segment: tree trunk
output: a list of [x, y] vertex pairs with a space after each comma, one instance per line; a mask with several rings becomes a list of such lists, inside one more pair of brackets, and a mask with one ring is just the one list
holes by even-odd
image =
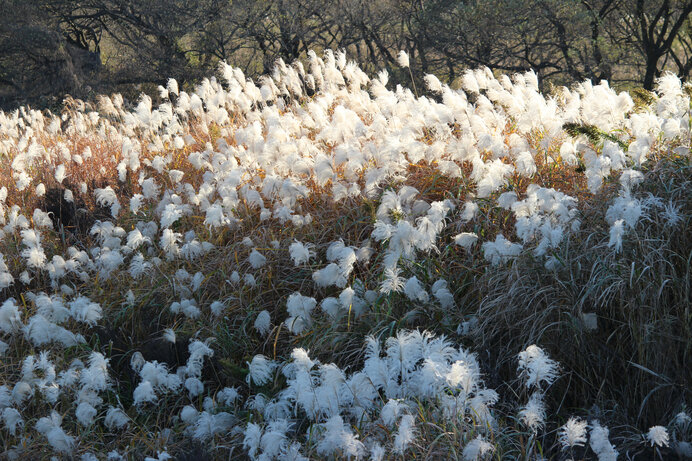
[[658, 69], [657, 67], [660, 56], [659, 54], [651, 51], [647, 52], [646, 65], [646, 69], [643, 84], [644, 89], [651, 91], [653, 87], [655, 79], [658, 75]]

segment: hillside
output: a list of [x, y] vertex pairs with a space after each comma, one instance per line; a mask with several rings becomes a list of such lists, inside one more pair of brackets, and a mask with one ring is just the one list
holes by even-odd
[[311, 52], [308, 64], [278, 62], [273, 73], [254, 82], [227, 64], [191, 92], [181, 91], [175, 79], [159, 89], [163, 103], [155, 108], [147, 95], [129, 109], [119, 95], [101, 96], [97, 107], [71, 99], [61, 115], [23, 108], [0, 117], [0, 442], [8, 459], [256, 459], [669, 459], [692, 457], [692, 420], [685, 405], [692, 396], [692, 260], [691, 94], [672, 73], [659, 78], [655, 92], [617, 93], [605, 81], [540, 93], [536, 74], [495, 75], [485, 68], [466, 72], [457, 91], [427, 74], [425, 89], [392, 88], [386, 70], [369, 77], [342, 53], [326, 52], [322, 58]]

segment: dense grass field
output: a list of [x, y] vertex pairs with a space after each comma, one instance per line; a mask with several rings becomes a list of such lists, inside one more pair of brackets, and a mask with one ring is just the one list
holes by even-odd
[[342, 53], [327, 52], [303, 65], [278, 62], [273, 74], [254, 82], [224, 63], [216, 76], [185, 92], [171, 79], [155, 105], [147, 95], [130, 108], [119, 95], [101, 96], [97, 105], [69, 99], [60, 115], [23, 108], [0, 116], [0, 455], [9, 459], [248, 459], [269, 460], [336, 459], [557, 459], [681, 459], [692, 457], [692, 420], [685, 404], [692, 401], [692, 192], [690, 92], [674, 75], [662, 76], [655, 92], [617, 93], [604, 82], [540, 92], [535, 73], [496, 76], [483, 69], [466, 72], [457, 90], [428, 75], [419, 91], [388, 85], [387, 70], [368, 77]]

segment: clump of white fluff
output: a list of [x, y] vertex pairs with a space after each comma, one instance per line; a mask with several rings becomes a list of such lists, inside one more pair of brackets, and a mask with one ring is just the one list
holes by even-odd
[[267, 384], [272, 378], [272, 371], [276, 368], [276, 364], [262, 355], [255, 355], [249, 365], [249, 373], [247, 377], [247, 382], [250, 383], [261, 386]]
[[454, 237], [454, 243], [462, 247], [466, 250], [469, 250], [478, 240], [478, 236], [474, 233], [466, 232], [458, 234]]
[[559, 440], [564, 450], [565, 449], [571, 449], [578, 446], [583, 446], [587, 440], [587, 422], [578, 418], [572, 417], [562, 426], [559, 432]]
[[61, 426], [62, 422], [62, 416], [57, 412], [53, 410], [49, 416], [43, 417], [38, 420], [35, 427], [38, 432], [46, 437], [53, 449], [61, 453], [70, 454], [73, 450], [75, 443], [74, 437], [67, 434]]
[[315, 257], [315, 253], [313, 249], [314, 245], [312, 244], [304, 244], [300, 242], [296, 241], [289, 246], [289, 252], [292, 259], [296, 267], [309, 262], [309, 260]]
[[530, 396], [530, 397], [527, 403], [519, 412], [520, 420], [531, 430], [536, 431], [545, 424], [546, 415], [546, 411], [542, 393], [537, 391]]
[[258, 269], [264, 266], [267, 260], [265, 256], [260, 253], [255, 249], [253, 249], [248, 258], [248, 260], [253, 269]]
[[669, 436], [668, 432], [666, 428], [662, 426], [652, 426], [649, 430], [646, 435], [646, 440], [653, 446], [655, 445], [659, 447], [667, 447], [669, 444]]
[[589, 425], [591, 426], [590, 437], [590, 447], [597, 455], [599, 461], [616, 461], [618, 453], [608, 439], [609, 432], [608, 428], [601, 426], [598, 421], [594, 421]]
[[311, 326], [313, 321], [311, 314], [317, 303], [315, 299], [311, 297], [302, 296], [300, 293], [296, 292], [289, 296], [286, 304], [289, 315], [285, 322], [286, 327], [294, 334], [301, 334]]
[[518, 354], [519, 361], [518, 370], [520, 375], [524, 380], [526, 388], [540, 388], [542, 384], [550, 386], [558, 376], [558, 364], [549, 358], [547, 354], [539, 347], [535, 345], [531, 345]]
[[363, 456], [366, 451], [364, 444], [351, 431], [345, 424], [341, 416], [335, 415], [328, 419], [326, 423], [320, 425], [322, 430], [322, 434], [316, 446], [317, 453], [323, 456], [336, 455], [351, 458], [358, 458]]
[[462, 454], [464, 461], [481, 461], [488, 458], [495, 450], [494, 445], [487, 441], [480, 435], [478, 435], [464, 447]]
[[489, 261], [493, 265], [498, 265], [504, 262], [506, 262], [520, 255], [523, 248], [521, 244], [511, 242], [505, 238], [502, 234], [498, 234], [494, 242], [486, 241], [488, 242], [483, 243], [482, 247], [485, 259]]
[[262, 336], [266, 336], [269, 331], [271, 327], [271, 318], [270, 314], [267, 310], [263, 310], [258, 314], [254, 323], [254, 327]]

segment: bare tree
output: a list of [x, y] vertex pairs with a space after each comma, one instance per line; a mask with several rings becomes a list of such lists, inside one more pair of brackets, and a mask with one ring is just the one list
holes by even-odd
[[[663, 70], [672, 69], [684, 78], [692, 72], [692, 0], [429, 0], [139, 0], [5, 0], [0, 3], [0, 12], [8, 20], [0, 21], [0, 94], [34, 96], [44, 93], [86, 95], [91, 85], [104, 92], [119, 84], [162, 83], [170, 77], [192, 82], [209, 74], [221, 59], [240, 66], [251, 76], [269, 72], [278, 58], [288, 62], [304, 58], [309, 50], [346, 49], [368, 73], [388, 66], [394, 83], [404, 83], [430, 72], [451, 83], [468, 67], [486, 66], [493, 70], [514, 72], [534, 69], [542, 79], [562, 84], [585, 79], [639, 82], [649, 89]], [[397, 65], [396, 54], [403, 49], [409, 53], [412, 75]]]
[[[646, 0], [630, 0], [622, 5], [622, 17], [627, 31], [635, 37], [637, 46], [644, 60], [644, 68], [643, 85], [645, 89], [652, 89], [655, 78], [660, 75], [662, 69], [659, 65], [666, 56], [674, 52], [673, 48], [684, 27], [689, 21], [689, 17], [692, 12], [692, 0], [664, 0], [660, 2], [653, 2]], [[688, 64], [680, 62], [679, 66], [684, 71]]]

